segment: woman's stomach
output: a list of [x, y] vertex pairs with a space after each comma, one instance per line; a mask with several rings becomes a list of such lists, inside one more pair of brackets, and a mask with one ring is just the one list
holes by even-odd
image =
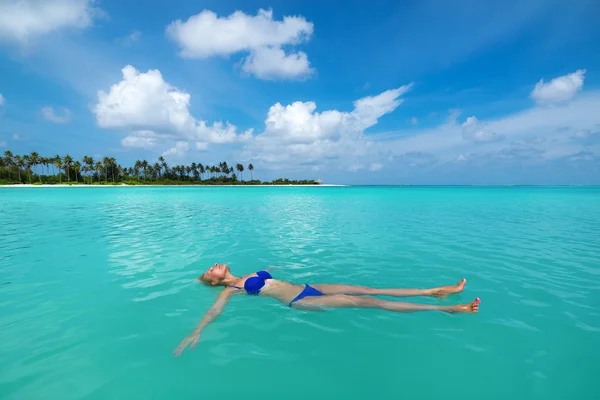
[[260, 290], [260, 295], [264, 296], [273, 297], [278, 299], [286, 304], [290, 302], [304, 289], [304, 285], [300, 285], [294, 284], [288, 282], [270, 279], [265, 282], [265, 286]]

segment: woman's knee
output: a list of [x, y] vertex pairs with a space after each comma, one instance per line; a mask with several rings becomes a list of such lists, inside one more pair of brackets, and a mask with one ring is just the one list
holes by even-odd
[[355, 306], [365, 308], [374, 308], [378, 307], [380, 300], [375, 299], [371, 298], [358, 297], [354, 296], [349, 296], [351, 301], [353, 302]]

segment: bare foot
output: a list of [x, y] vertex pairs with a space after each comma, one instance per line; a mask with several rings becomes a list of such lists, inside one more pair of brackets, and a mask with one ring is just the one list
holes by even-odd
[[477, 313], [479, 308], [479, 303], [480, 305], [481, 301], [479, 298], [474, 299], [471, 303], [453, 306], [449, 306], [446, 311], [452, 313]]
[[454, 294], [462, 292], [466, 283], [466, 279], [463, 278], [459, 283], [453, 286], [445, 286], [437, 288], [431, 289], [431, 295], [437, 297], [445, 297], [450, 294]]

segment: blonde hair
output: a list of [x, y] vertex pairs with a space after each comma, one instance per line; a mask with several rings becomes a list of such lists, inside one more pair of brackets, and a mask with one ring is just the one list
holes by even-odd
[[201, 282], [207, 286], [211, 287], [220, 286], [227, 286], [220, 282], [215, 282], [207, 279], [205, 275], [205, 273], [204, 273], [197, 278], [200, 282]]
[[197, 279], [204, 284], [209, 286], [213, 286], [212, 283], [213, 282], [208, 281], [205, 276], [205, 273], [202, 273]]

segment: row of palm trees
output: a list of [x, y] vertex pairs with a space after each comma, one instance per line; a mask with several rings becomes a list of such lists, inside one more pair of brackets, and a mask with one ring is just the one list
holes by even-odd
[[[161, 181], [198, 181], [209, 180], [222, 182], [243, 181], [243, 173], [246, 169], [243, 164], [238, 163], [234, 166], [229, 166], [226, 162], [222, 162], [217, 165], [206, 165], [194, 162], [189, 165], [181, 165], [169, 166], [162, 155], [156, 162], [152, 164], [145, 160], [137, 160], [133, 167], [124, 167], [117, 163], [115, 157], [105, 157], [100, 160], [95, 160], [90, 156], [84, 156], [81, 161], [75, 160], [69, 155], [49, 157], [42, 157], [36, 152], [23, 155], [14, 155], [8, 149], [0, 159], [0, 170], [5, 171], [9, 182], [16, 178], [21, 182], [23, 175], [31, 183], [35, 174], [42, 184], [42, 178], [58, 177], [58, 182], [62, 184], [64, 175], [67, 182], [85, 180], [90, 184], [103, 182], [121, 182], [128, 179]], [[250, 164], [246, 167], [250, 174], [252, 183], [254, 166]], [[53, 171], [50, 175], [50, 167]]]

